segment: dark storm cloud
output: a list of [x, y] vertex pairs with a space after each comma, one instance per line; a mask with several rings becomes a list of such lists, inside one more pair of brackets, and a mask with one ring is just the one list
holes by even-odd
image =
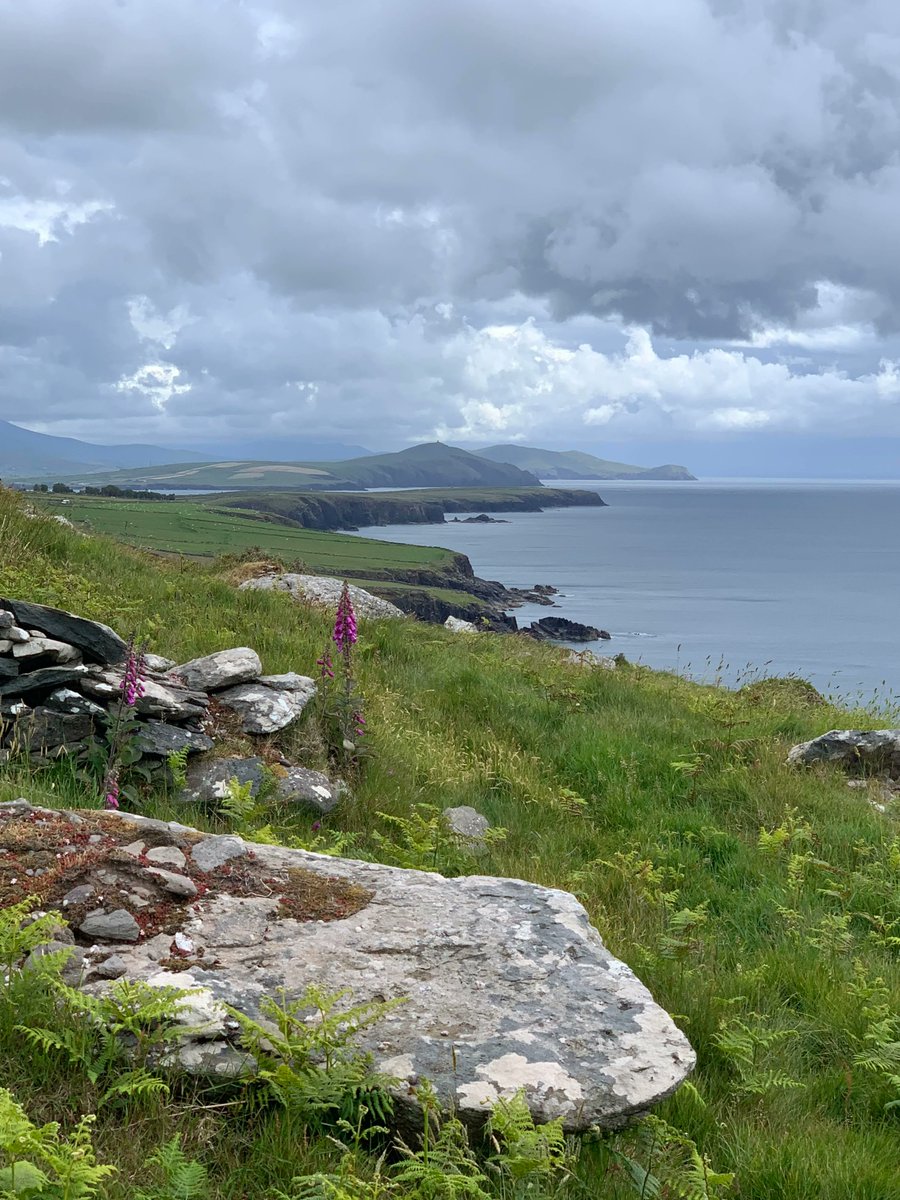
[[[0, 416], [95, 438], [144, 436], [200, 442], [213, 417], [233, 432], [300, 427], [382, 442], [440, 432], [459, 437], [525, 436], [563, 412], [570, 425], [652, 431], [654, 424], [694, 430], [839, 424], [849, 396], [870, 427], [899, 424], [894, 370], [877, 362], [900, 326], [900, 240], [893, 234], [900, 194], [900, 10], [893, 1], [648, 0], [623, 6], [587, 0], [459, 0], [441, 5], [412, 0], [275, 0], [257, 5], [231, 0], [31, 0], [0, 11]], [[657, 334], [663, 357], [617, 332], [621, 321]], [[805, 358], [774, 375], [778, 347]], [[516, 326], [515, 337], [485, 330]]]

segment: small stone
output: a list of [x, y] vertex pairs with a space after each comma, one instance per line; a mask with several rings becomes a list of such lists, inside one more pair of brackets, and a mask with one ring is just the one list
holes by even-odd
[[177, 665], [175, 661], [152, 653], [146, 653], [144, 656], [144, 663], [147, 670], [152, 673], [160, 674], [164, 674], [170, 671]]
[[141, 932], [138, 924], [131, 913], [122, 908], [107, 913], [103, 910], [97, 910], [87, 916], [79, 927], [79, 931], [85, 936], [102, 940], [137, 942]]
[[0, 610], [0, 630], [6, 631], [16, 624], [14, 614], [5, 610]]
[[201, 871], [208, 872], [216, 869], [231, 859], [247, 855], [247, 846], [237, 837], [225, 835], [208, 837], [193, 847], [191, 854], [194, 865]]
[[135, 735], [135, 745], [145, 755], [166, 758], [172, 754], [187, 750], [189, 754], [205, 752], [212, 749], [214, 745], [212, 739], [202, 732], [198, 732], [154, 720], [145, 720], [138, 728]]
[[185, 855], [176, 846], [159, 846], [146, 851], [147, 860], [156, 864], [178, 868], [184, 868], [186, 864]]
[[323, 815], [332, 811], [346, 791], [346, 786], [342, 781], [333, 782], [325, 775], [307, 768], [294, 767], [278, 778], [277, 793], [280, 800], [289, 803], [305, 803]]
[[30, 636], [25, 629], [15, 626], [13, 626], [5, 632], [5, 639], [15, 644], [22, 644], [26, 643], [30, 640]]
[[45, 707], [59, 712], [76, 715], [89, 715], [95, 717], [106, 717], [106, 712], [101, 706], [83, 696], [75, 690], [67, 688], [59, 688], [52, 692], [45, 702]]
[[14, 643], [9, 639], [0, 637], [0, 654], [5, 654], [11, 652]]
[[174, 949], [183, 954], [193, 954], [195, 947], [193, 940], [184, 933], [179, 931], [175, 935], [173, 942]]
[[94, 886], [87, 884], [83, 884], [72, 889], [62, 898], [62, 905], [65, 907], [82, 903], [94, 895], [95, 891]]
[[484, 816], [471, 806], [459, 806], [444, 810], [444, 817], [450, 830], [460, 841], [470, 843], [480, 843], [484, 841], [485, 835], [491, 827], [490, 823]]
[[113, 980], [120, 978], [127, 973], [127, 965], [124, 959], [120, 956], [114, 954], [95, 965], [91, 973], [102, 978]]
[[217, 698], [222, 704], [234, 710], [241, 718], [242, 732], [263, 735], [278, 732], [297, 720], [316, 692], [316, 685], [313, 679], [307, 677], [302, 688], [295, 685], [281, 689], [257, 683], [234, 687], [220, 693]]
[[148, 868], [147, 873], [160, 882], [164, 889], [173, 895], [182, 898], [192, 898], [197, 895], [198, 890], [193, 881], [186, 876], [158, 868]]
[[457, 633], [477, 633], [478, 629], [474, 623], [449, 615], [444, 622], [444, 625], [449, 631]]
[[13, 646], [13, 657], [24, 660], [32, 658], [46, 658], [55, 663], [81, 662], [82, 657], [80, 652], [68, 643], [38, 636], [32, 636], [26, 641]]
[[135, 858], [139, 858], [146, 851], [146, 844], [143, 840], [138, 840], [121, 847], [121, 851]]

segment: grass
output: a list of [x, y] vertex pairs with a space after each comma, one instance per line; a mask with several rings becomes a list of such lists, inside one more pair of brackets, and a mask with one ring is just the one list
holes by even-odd
[[[409, 823], [422, 805], [472, 804], [508, 833], [475, 868], [576, 892], [612, 952], [630, 964], [688, 1035], [699, 1054], [693, 1089], [683, 1089], [658, 1111], [720, 1171], [735, 1173], [731, 1194], [743, 1200], [900, 1200], [900, 1087], [900, 843], [896, 812], [879, 813], [836, 769], [789, 770], [784, 762], [789, 745], [832, 728], [884, 724], [884, 714], [840, 711], [790, 683], [730, 692], [640, 668], [598, 672], [565, 663], [553, 647], [504, 637], [457, 638], [436, 627], [389, 622], [363, 625], [357, 660], [360, 692], [365, 696], [370, 751], [352, 791], [316, 836], [350, 848], [352, 855], [408, 862], [409, 844], [381, 814]], [[310, 671], [328, 633], [327, 620], [278, 594], [234, 592], [207, 563], [156, 560], [103, 537], [80, 538], [51, 521], [23, 519], [18, 500], [0, 492], [0, 593], [62, 606], [148, 638], [154, 650], [180, 660], [231, 645], [253, 645], [268, 672]], [[96, 1124], [99, 1155], [121, 1169], [108, 1195], [127, 1196], [152, 1150], [180, 1129], [188, 1151], [210, 1167], [212, 1200], [265, 1199], [295, 1173], [335, 1166], [338, 1151], [313, 1126], [275, 1108], [243, 1108], [234, 1096], [209, 1097], [187, 1087], [156, 1108], [104, 1107]], [[82, 1078], [23, 1052], [16, 1036], [0, 1027], [0, 1079], [39, 1120], [70, 1120], [95, 1106], [96, 1093]], [[63, 766], [41, 775], [10, 766], [0, 769], [0, 800], [22, 795], [56, 807], [86, 801], [83, 789]], [[637, 1194], [621, 1170], [609, 1170], [608, 1142], [585, 1144], [570, 1193], [610, 1200]], [[310, 765], [323, 765], [321, 737], [308, 721], [285, 744]], [[275, 832], [314, 840], [306, 820], [282, 813]], [[147, 796], [146, 812], [175, 816], [165, 797]], [[422, 865], [456, 866], [435, 843]]]
[[155, 501], [112, 499], [77, 495], [69, 497], [39, 497], [42, 506], [71, 520], [85, 530], [112, 535], [132, 545], [158, 551], [204, 557], [240, 553], [254, 547], [281, 558], [305, 563], [310, 571], [329, 574], [362, 573], [374, 569], [394, 570], [451, 568], [454, 556], [452, 552], [435, 547], [418, 547], [304, 529], [232, 510], [219, 510], [200, 497], [195, 500]]

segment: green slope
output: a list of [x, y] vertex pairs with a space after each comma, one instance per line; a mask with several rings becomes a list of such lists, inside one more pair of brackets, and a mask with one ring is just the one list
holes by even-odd
[[67, 481], [94, 485], [111, 484], [124, 487], [143, 487], [166, 491], [197, 488], [216, 488], [239, 490], [251, 488], [332, 490], [342, 488], [399, 487], [539, 486], [539, 479], [513, 465], [494, 462], [460, 449], [434, 443], [411, 447], [396, 453], [369, 456], [333, 463], [285, 463], [234, 459], [208, 463], [177, 463], [145, 468], [100, 472]]
[[516, 445], [497, 445], [478, 450], [477, 454], [494, 462], [512, 464], [543, 479], [627, 480], [632, 479], [688, 481], [696, 479], [685, 467], [671, 464], [650, 468], [646, 468], [599, 458], [587, 453], [576, 451], [555, 451]]

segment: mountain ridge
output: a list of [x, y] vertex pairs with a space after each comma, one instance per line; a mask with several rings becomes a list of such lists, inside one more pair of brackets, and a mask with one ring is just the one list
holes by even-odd
[[631, 479], [685, 481], [694, 481], [695, 477], [683, 465], [671, 464], [648, 468], [602, 459], [589, 453], [577, 451], [557, 451], [511, 444], [501, 444], [483, 448], [472, 452], [493, 462], [502, 462], [517, 466], [544, 479], [623, 480]]

